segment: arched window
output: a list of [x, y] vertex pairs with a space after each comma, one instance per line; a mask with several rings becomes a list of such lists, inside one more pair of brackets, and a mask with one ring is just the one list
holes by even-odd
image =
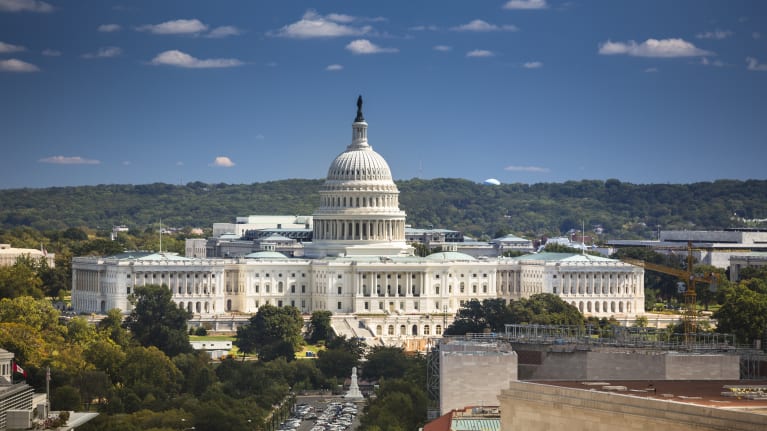
[[442, 335], [442, 326], [440, 325], [436, 325], [435, 330], [435, 334], [438, 335]]
[[430, 327], [429, 325], [425, 325], [423, 329], [423, 334], [426, 335], [430, 335]]
[[591, 313], [592, 311], [592, 305], [591, 301], [588, 301], [587, 304], [587, 312]]
[[381, 336], [382, 334], [382, 327], [381, 325], [377, 325], [376, 330], [376, 334], [377, 336]]
[[411, 335], [417, 336], [418, 334], [418, 326], [413, 324], [411, 332], [412, 331]]
[[395, 335], [395, 330], [394, 325], [389, 325], [388, 328], [388, 335], [392, 336]]
[[400, 335], [406, 335], [406, 327], [405, 325], [401, 325], [400, 328]]

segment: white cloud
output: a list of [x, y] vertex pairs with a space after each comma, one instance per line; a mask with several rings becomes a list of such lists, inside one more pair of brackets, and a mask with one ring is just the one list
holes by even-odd
[[359, 36], [370, 32], [373, 27], [367, 26], [358, 27], [347, 25], [347, 23], [355, 20], [355, 18], [347, 15], [337, 14], [330, 14], [326, 16], [319, 15], [315, 10], [308, 10], [299, 21], [282, 27], [281, 29], [270, 34], [274, 36], [303, 39], [314, 38], [325, 38], [345, 36]]
[[501, 31], [516, 31], [519, 29], [513, 25], [504, 25], [500, 26], [493, 24], [487, 22], [480, 19], [476, 19], [468, 23], [451, 28], [451, 30], [458, 31], [486, 32]]
[[652, 67], [645, 69], [644, 72], [649, 73], [655, 73], [659, 71], [660, 70], [656, 67]]
[[42, 52], [43, 57], [44, 56], [55, 57], [61, 56], [62, 54], [60, 51], [51, 49], [44, 49]]
[[36, 72], [40, 70], [38, 67], [33, 64], [29, 63], [16, 59], [10, 59], [6, 60], [0, 60], [0, 72], [18, 72], [22, 73], [27, 72]]
[[213, 162], [210, 166], [217, 167], [231, 167], [235, 166], [235, 164], [229, 157], [223, 156], [217, 156]]
[[543, 67], [543, 63], [539, 61], [532, 61], [530, 62], [525, 62], [523, 65], [524, 68], [531, 69], [535, 69]]
[[182, 161], [178, 161], [174, 164], [177, 166], [184, 166], [184, 162]]
[[758, 32], [753, 32], [752, 34], [752, 38], [756, 40], [756, 39], [760, 39], [761, 38], [761, 34]]
[[372, 43], [368, 40], [364, 39], [359, 39], [353, 41], [348, 44], [345, 48], [350, 51], [354, 54], [366, 54], [389, 53], [395, 53], [399, 51], [397, 48], [384, 47], [380, 47]]
[[710, 52], [696, 47], [691, 43], [679, 38], [673, 38], [671, 39], [649, 39], [639, 44], [632, 40], [627, 42], [615, 42], [609, 41], [600, 44], [598, 52], [603, 55], [616, 55], [621, 54], [640, 57], [661, 57], [665, 58], [703, 56], [714, 55]]
[[87, 164], [89, 165], [98, 164], [102, 163], [98, 160], [88, 159], [78, 156], [69, 157], [67, 156], [53, 156], [37, 160], [42, 163], [56, 164], [69, 165], [74, 165]]
[[706, 66], [710, 66], [721, 67], [725, 66], [725, 63], [720, 60], [717, 60], [711, 61], [706, 57], [702, 57], [701, 60], [701, 64]]
[[122, 28], [119, 24], [104, 24], [98, 26], [97, 30], [100, 32], [110, 33], [111, 32], [117, 32], [123, 29]]
[[186, 68], [224, 68], [240, 66], [245, 63], [237, 59], [229, 59], [223, 58], [202, 60], [180, 51], [176, 50], [169, 50], [161, 53], [151, 60], [149, 64], [156, 65], [165, 65]]
[[224, 38], [224, 37], [240, 35], [243, 32], [235, 26], [221, 26], [215, 28], [208, 33], [205, 37], [212, 38]]
[[733, 31], [716, 29], [715, 31], [711, 31], [697, 34], [695, 38], [702, 39], [711, 39], [720, 40], [728, 38], [734, 34]]
[[45, 2], [37, 0], [0, 0], [0, 12], [37, 12], [46, 13], [51, 12], [54, 10], [53, 6]]
[[179, 19], [152, 25], [144, 25], [136, 28], [139, 31], [146, 31], [155, 34], [165, 35], [170, 34], [193, 35], [207, 31], [208, 26], [197, 19]]
[[515, 166], [511, 165], [513, 166], [508, 166], [503, 169], [507, 171], [518, 172], [525, 172], [542, 173], [546, 173], [551, 172], [549, 168], [534, 166]]
[[436, 31], [440, 28], [439, 27], [435, 25], [420, 25], [418, 26], [410, 27], [409, 30], [414, 31]]
[[325, 70], [330, 71], [339, 71], [343, 69], [343, 66], [339, 64], [330, 64], [332, 65], [328, 65]]
[[505, 9], [518, 9], [527, 10], [544, 9], [549, 8], [545, 0], [510, 0], [502, 7]]
[[755, 58], [751, 57], [747, 57], [746, 59], [747, 65], [747, 70], [754, 71], [767, 71], [767, 64], [760, 64], [758, 60]]
[[495, 55], [492, 51], [486, 50], [476, 49], [478, 50], [474, 50], [467, 52], [466, 57], [492, 57]]
[[434, 50], [443, 52], [447, 52], [452, 50], [452, 48], [451, 46], [443, 45], [437, 45], [433, 47]]
[[131, 161], [126, 161], [128, 160], [124, 161], [123, 160], [122, 165], [126, 166], [130, 166], [132, 164]]
[[0, 54], [5, 54], [9, 53], [25, 51], [27, 49], [24, 47], [19, 45], [15, 45], [7, 43], [0, 41]]
[[122, 54], [122, 49], [118, 47], [104, 47], [97, 50], [96, 52], [83, 54], [82, 57], [87, 59], [104, 58], [111, 58], [119, 56]]
[[332, 21], [343, 23], [349, 23], [354, 21], [356, 17], [344, 14], [331, 13], [326, 16], [326, 18]]

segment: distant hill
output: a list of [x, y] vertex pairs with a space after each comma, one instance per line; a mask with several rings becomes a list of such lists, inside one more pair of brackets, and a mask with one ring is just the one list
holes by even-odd
[[[654, 184], [640, 185], [611, 180], [587, 180], [558, 183], [486, 185], [459, 179], [412, 180], [398, 181], [401, 208], [407, 212], [409, 224], [415, 227], [434, 227], [460, 230], [477, 237], [492, 237], [500, 233], [516, 233], [530, 236], [551, 235], [578, 228], [585, 222], [587, 232], [599, 224], [604, 230], [604, 234], [612, 238], [651, 238], [659, 225], [663, 229], [713, 229], [747, 226], [747, 222], [741, 219], [767, 218], [767, 180], [736, 181], [732, 180], [687, 184]], [[109, 185], [0, 190], [0, 228], [30, 226], [40, 230], [58, 230], [74, 227], [105, 229], [122, 224], [143, 229], [161, 219], [164, 225], [178, 227], [209, 227], [215, 222], [232, 222], [234, 217], [255, 214], [283, 214], [310, 215], [316, 209], [323, 180], [293, 179], [251, 184], [208, 184], [196, 182], [180, 186], [160, 183], [141, 185]]]

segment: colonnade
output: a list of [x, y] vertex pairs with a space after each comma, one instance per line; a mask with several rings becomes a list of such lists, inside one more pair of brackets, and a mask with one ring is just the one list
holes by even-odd
[[368, 220], [314, 219], [314, 240], [350, 240], [373, 241], [403, 241], [405, 237], [405, 221], [401, 219], [393, 220]]

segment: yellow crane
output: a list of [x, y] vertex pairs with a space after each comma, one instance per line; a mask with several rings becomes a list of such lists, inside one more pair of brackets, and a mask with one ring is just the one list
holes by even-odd
[[686, 269], [680, 269], [657, 264], [651, 263], [636, 259], [625, 258], [620, 260], [652, 271], [676, 276], [686, 287], [684, 291], [684, 299], [685, 299], [683, 320], [685, 337], [686, 342], [692, 341], [691, 335], [697, 332], [697, 315], [696, 292], [696, 283], [700, 283], [709, 284], [712, 290], [716, 289], [719, 275], [716, 273], [697, 273], [693, 271], [693, 251], [692, 242], [688, 240], [687, 249], [687, 262]]

